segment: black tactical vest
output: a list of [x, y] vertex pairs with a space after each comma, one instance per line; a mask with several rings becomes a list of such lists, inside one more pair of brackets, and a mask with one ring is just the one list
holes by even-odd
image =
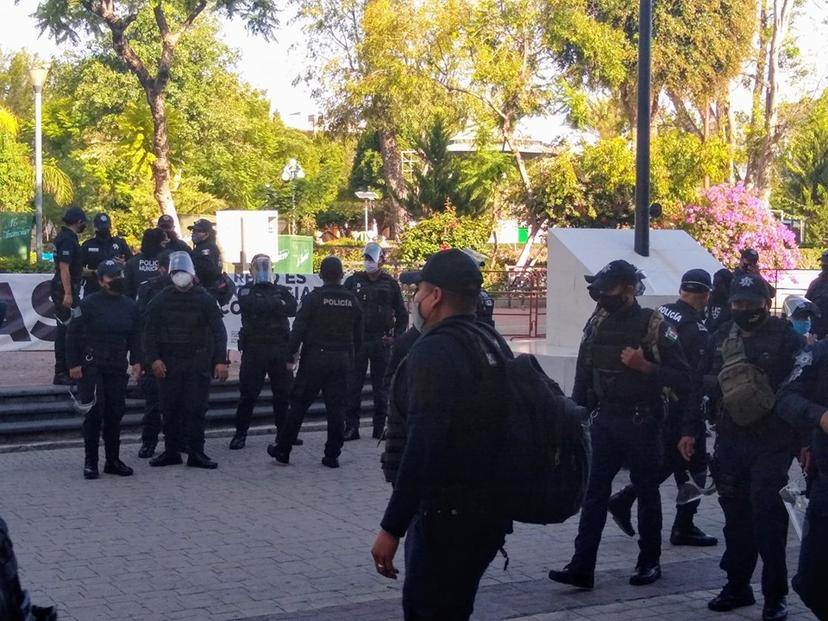
[[[266, 343], [283, 342], [287, 337], [290, 327], [288, 317], [282, 312], [271, 310], [258, 309], [254, 304], [241, 306], [241, 317], [244, 334], [252, 338], [254, 343]], [[251, 296], [266, 298], [274, 302], [281, 298], [281, 293], [275, 284], [258, 284], [256, 285], [245, 285], [238, 290], [237, 296], [240, 300], [244, 297]], [[248, 310], [251, 306], [253, 310]]]
[[352, 349], [354, 344], [353, 338], [354, 326], [358, 303], [353, 294], [340, 286], [330, 287], [326, 286], [316, 290], [319, 296], [319, 305], [305, 339], [307, 345], [334, 350], [348, 351]]
[[376, 281], [371, 280], [365, 272], [357, 272], [351, 277], [348, 287], [358, 299], [363, 312], [364, 331], [367, 338], [381, 336], [394, 329], [394, 306], [395, 282], [388, 274], [382, 273]]
[[211, 341], [208, 337], [209, 325], [203, 309], [202, 300], [197, 299], [202, 295], [209, 295], [200, 287], [196, 287], [186, 292], [177, 291], [174, 287], [168, 287], [157, 296], [153, 303], [160, 305], [160, 317], [157, 340], [162, 353], [166, 351], [174, 351], [178, 353], [186, 353], [187, 349], [206, 348]]

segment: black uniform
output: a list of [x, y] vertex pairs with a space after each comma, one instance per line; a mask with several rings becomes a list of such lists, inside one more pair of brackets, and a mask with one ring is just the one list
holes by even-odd
[[187, 447], [190, 453], [203, 454], [205, 414], [208, 408], [209, 388], [214, 367], [226, 361], [227, 334], [222, 319], [222, 314], [214, 298], [198, 285], [183, 293], [170, 285], [159, 293], [148, 305], [143, 340], [143, 356], [149, 361], [162, 360], [167, 368], [166, 377], [158, 381], [163, 419], [166, 452], [178, 453], [184, 448], [182, 430], [187, 433]]
[[[498, 431], [503, 414], [501, 370], [495, 365], [483, 365], [489, 347], [467, 333], [462, 324], [476, 321], [473, 315], [460, 315], [449, 318], [433, 326], [417, 340], [396, 375], [392, 393], [407, 396], [400, 403], [408, 434], [392, 494], [381, 523], [383, 529], [398, 538], [405, 536], [405, 582], [403, 588], [403, 607], [406, 619], [468, 619], [471, 614], [478, 585], [485, 570], [504, 543], [505, 535], [511, 531], [511, 522], [504, 518], [491, 491], [496, 457], [500, 440]], [[492, 332], [491, 339], [507, 355], [511, 355], [506, 344]]]
[[284, 423], [293, 376], [287, 368], [288, 358], [289, 317], [296, 315], [297, 301], [288, 288], [277, 284], [261, 283], [241, 287], [237, 294], [242, 323], [242, 328], [239, 338], [239, 348], [242, 353], [239, 381], [240, 397], [236, 414], [236, 434], [246, 434], [249, 427], [253, 409], [261, 391], [266, 374], [270, 380], [275, 425], [278, 430]]
[[60, 274], [60, 263], [67, 264], [69, 268], [71, 291], [73, 299], [72, 307], [76, 307], [80, 300], [80, 288], [83, 271], [82, 253], [77, 234], [67, 226], [62, 226], [54, 241], [55, 273], [51, 285], [51, 297], [54, 304], [54, 311], [57, 327], [55, 341], [55, 375], [67, 373], [66, 360], [66, 330], [71, 318], [71, 310], [64, 307], [62, 301], [65, 294]]
[[95, 404], [85, 416], [83, 427], [87, 464], [97, 465], [98, 459], [99, 440], [103, 429], [106, 462], [115, 463], [119, 460], [120, 426], [125, 409], [126, 388], [128, 377], [126, 373], [128, 352], [132, 364], [137, 363], [139, 330], [137, 306], [133, 300], [123, 295], [113, 295], [103, 290], [83, 298], [68, 328], [67, 335], [67, 364], [69, 368], [82, 367], [83, 376], [80, 382], [80, 394], [85, 395], [96, 395]]
[[349, 382], [349, 398], [346, 416], [346, 428], [358, 430], [361, 405], [361, 395], [366, 373], [370, 361], [370, 367], [374, 406], [373, 423], [375, 437], [379, 437], [384, 427], [387, 413], [387, 394], [383, 381], [388, 362], [389, 346], [383, 342], [383, 337], [400, 335], [407, 329], [408, 315], [399, 285], [389, 274], [382, 271], [376, 279], [371, 279], [367, 272], [361, 271], [349, 277], [344, 283], [344, 287], [353, 292], [359, 301], [363, 312], [364, 334], [362, 346], [356, 350], [352, 375]]
[[124, 294], [131, 298], [136, 299], [140, 288], [149, 281], [159, 275], [159, 262], [157, 257], [152, 257], [146, 256], [141, 252], [127, 261], [124, 268], [125, 286]]
[[18, 566], [8, 528], [4, 520], [0, 517], [0, 619], [7, 621], [57, 621], [57, 614], [54, 607], [44, 608], [32, 605], [29, 593], [22, 588], [18, 570]]
[[705, 327], [711, 335], [715, 334], [721, 325], [729, 321], [731, 317], [730, 305], [728, 299], [729, 295], [727, 291], [720, 292], [714, 291], [711, 295], [706, 311]]
[[812, 333], [816, 335], [819, 340], [824, 339], [828, 333], [828, 273], [822, 271], [819, 276], [811, 282], [805, 295], [806, 298], [815, 304], [820, 310], [821, 316], [814, 316], [812, 319]]
[[[788, 584], [785, 552], [788, 526], [788, 516], [778, 492], [788, 482], [788, 471], [797, 448], [797, 441], [792, 427], [779, 416], [772, 414], [748, 427], [738, 426], [729, 416], [720, 401], [721, 392], [716, 381], [716, 388], [710, 395], [719, 415], [716, 421], [717, 437], [712, 471], [725, 517], [724, 535], [726, 547], [720, 566], [728, 575], [728, 592], [744, 593], [750, 590], [750, 581], [759, 555], [763, 559], [762, 586], [766, 606], [778, 603], [788, 593]], [[791, 372], [796, 352], [805, 344], [803, 338], [795, 332], [788, 322], [771, 316], [750, 335], [741, 334], [746, 360], [764, 371], [772, 389], [776, 390]], [[714, 353], [711, 374], [714, 379], [723, 367], [722, 345], [731, 333], [732, 321], [722, 325], [714, 337]]]
[[220, 251], [215, 241], [209, 239], [197, 243], [191, 252], [191, 256], [199, 283], [205, 290], [215, 286], [222, 274], [222, 260]]
[[304, 297], [295, 319], [288, 343], [288, 358], [293, 360], [301, 345], [302, 352], [296, 379], [292, 390], [288, 415], [277, 436], [276, 451], [287, 456], [298, 436], [304, 416], [321, 389], [326, 407], [328, 434], [324, 457], [334, 459], [340, 455], [343, 442], [345, 409], [347, 405], [347, 385], [343, 380], [352, 372], [354, 351], [362, 346], [363, 323], [362, 311], [355, 295], [340, 285], [326, 285], [310, 292]]
[[478, 299], [477, 309], [476, 312], [477, 320], [495, 328], [495, 324], [493, 316], [495, 303], [491, 295], [483, 289], [481, 289]]
[[792, 585], [803, 601], [821, 621], [828, 619], [828, 566], [824, 555], [828, 549], [828, 436], [819, 426], [820, 419], [828, 409], [828, 342], [822, 341], [813, 345], [797, 356], [796, 365], [789, 379], [780, 392], [777, 408], [779, 415], [790, 422], [798, 430], [801, 444], [810, 446], [812, 457], [811, 469], [807, 472], [809, 501], [797, 574], [793, 578]]
[[167, 233], [169, 240], [164, 249], [171, 252], [181, 251], [191, 253], [192, 251], [191, 247], [185, 242], [179, 238], [175, 234], [171, 235], [169, 231], [164, 231]]
[[[680, 393], [689, 389], [690, 370], [674, 329], [665, 322], [658, 321], [658, 332], [649, 336], [655, 311], [641, 308], [635, 301], [632, 306], [610, 314], [598, 312], [587, 323], [577, 361], [573, 398], [578, 404], [595, 411], [591, 432], [593, 456], [588, 486], [581, 514], [574, 555], [569, 567], [575, 574], [592, 575], [606, 518], [612, 482], [622, 466], [628, 467], [638, 501], [639, 549], [638, 567], [652, 567], [660, 562], [662, 513], [659, 489], [663, 469], [662, 421], [665, 415], [664, 388], [669, 387]], [[646, 375], [625, 366], [621, 361], [621, 353], [625, 347], [642, 347], [646, 357], [654, 366], [653, 373]]]
[[[152, 361], [147, 359], [142, 350], [141, 355], [141, 362], [144, 368], [144, 372], [139, 382], [140, 387], [145, 399], [144, 413], [142, 419], [142, 445], [155, 449], [162, 426], [161, 407], [158, 381], [152, 373], [151, 368]], [[137, 296], [137, 302], [141, 339], [142, 345], [147, 309], [150, 303], [154, 297], [172, 283], [168, 275], [153, 277], [139, 288]]]
[[84, 297], [100, 289], [95, 271], [101, 262], [119, 257], [125, 261], [133, 257], [132, 252], [124, 239], [118, 236], [104, 235], [97, 231], [95, 237], [87, 240], [81, 245], [83, 267], [92, 270], [92, 274], [84, 278]]

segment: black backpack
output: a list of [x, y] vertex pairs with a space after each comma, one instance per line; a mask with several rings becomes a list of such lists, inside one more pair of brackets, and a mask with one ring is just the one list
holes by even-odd
[[462, 323], [462, 329], [484, 343], [489, 353], [500, 361], [503, 374], [505, 413], [501, 435], [502, 444], [497, 456], [495, 488], [507, 518], [520, 522], [534, 524], [562, 523], [580, 510], [587, 487], [591, 457], [591, 446], [587, 424], [587, 411], [565, 396], [559, 385], [546, 375], [534, 355], [522, 354], [515, 357], [509, 349], [500, 344], [501, 339], [494, 329], [482, 324]]

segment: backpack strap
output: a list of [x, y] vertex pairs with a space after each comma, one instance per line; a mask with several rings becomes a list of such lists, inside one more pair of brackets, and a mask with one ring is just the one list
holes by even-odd
[[738, 325], [734, 322], [731, 327], [729, 332], [721, 347], [723, 362], [726, 365], [731, 364], [744, 363], [748, 362], [743, 341], [740, 334]]

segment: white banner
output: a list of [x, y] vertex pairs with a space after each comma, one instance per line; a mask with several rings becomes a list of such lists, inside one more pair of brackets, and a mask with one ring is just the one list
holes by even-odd
[[[55, 329], [55, 322], [52, 303], [49, 297], [52, 276], [48, 274], [0, 274], [0, 300], [7, 305], [6, 320], [0, 329], [0, 352], [15, 351], [50, 351], [54, 349]], [[323, 285], [318, 275], [280, 274], [275, 277], [278, 283], [288, 287], [299, 302], [312, 290]], [[228, 335], [228, 348], [237, 349], [238, 335], [241, 325], [238, 303], [235, 297], [222, 310]], [[234, 276], [237, 287], [245, 283], [246, 277]]]

